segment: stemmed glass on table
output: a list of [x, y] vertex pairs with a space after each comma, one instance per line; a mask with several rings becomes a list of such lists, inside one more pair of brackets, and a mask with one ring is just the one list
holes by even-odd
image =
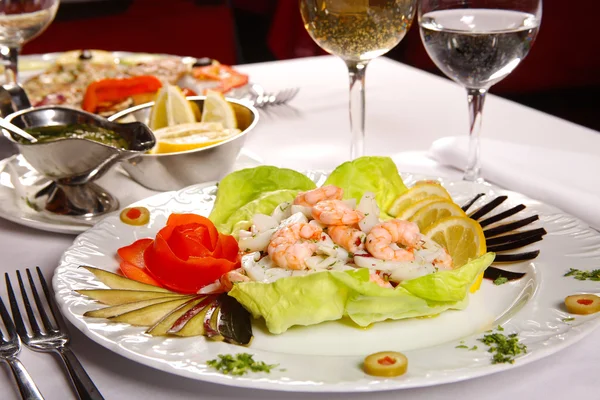
[[429, 56], [441, 71], [450, 78], [466, 88], [470, 120], [470, 134], [467, 164], [463, 180], [480, 182], [480, 147], [479, 140], [483, 105], [488, 89], [511, 73], [525, 57], [533, 44], [541, 22], [542, 0], [420, 0], [418, 16], [422, 40]]
[[341, 58], [346, 64], [349, 72], [350, 82], [350, 121], [352, 134], [351, 147], [351, 159], [364, 156], [365, 117], [365, 72], [369, 61], [388, 52], [402, 40], [410, 26], [416, 11], [416, 0], [300, 0], [300, 8], [305, 27], [312, 38], [324, 50]]
[[4, 65], [5, 75], [5, 83], [17, 83], [18, 67], [18, 56], [22, 45], [34, 38], [45, 30], [53, 20], [56, 14], [59, 4], [59, 0], [0, 0], [0, 62]]

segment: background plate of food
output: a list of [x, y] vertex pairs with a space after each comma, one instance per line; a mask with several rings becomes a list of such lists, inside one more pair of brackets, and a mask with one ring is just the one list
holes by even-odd
[[135, 105], [154, 100], [154, 96], [160, 87], [166, 84], [177, 85], [186, 90], [187, 95], [204, 94], [207, 89], [221, 92], [229, 97], [242, 98], [249, 94], [248, 76], [240, 73], [229, 66], [219, 64], [216, 60], [168, 55], [122, 52], [110, 52], [99, 50], [74, 50], [69, 52], [22, 56], [19, 61], [22, 83], [33, 105], [68, 105], [107, 116]]
[[[91, 339], [117, 353], [145, 365], [190, 378], [241, 387], [306, 392], [346, 392], [387, 390], [443, 384], [491, 374], [531, 362], [559, 351], [591, 332], [600, 322], [600, 313], [581, 315], [578, 306], [600, 310], [597, 295], [598, 271], [590, 271], [599, 263], [600, 235], [577, 219], [541, 202], [490, 185], [403, 174], [401, 178], [390, 160], [379, 156], [342, 164], [331, 173], [314, 172], [302, 173], [265, 165], [232, 173], [218, 183], [200, 184], [143, 200], [120, 216], [111, 216], [77, 238], [61, 259], [52, 283], [64, 316]], [[273, 226], [272, 219], [313, 217], [310, 227], [326, 222], [321, 213], [306, 208], [311, 201], [303, 192], [330, 185], [343, 189], [343, 199], [335, 203], [349, 215], [362, 215], [356, 230], [372, 225], [365, 241], [350, 242], [369, 250], [354, 253], [332, 246], [326, 251], [321, 248], [330, 239], [305, 239], [306, 247], [318, 249], [305, 255], [306, 267], [300, 271], [266, 263], [266, 251], [253, 252], [264, 234], [281, 237], [277, 232], [286, 225]], [[379, 273], [406, 265], [386, 266], [377, 251], [368, 248], [369, 235], [391, 217], [406, 217], [453, 257], [449, 269], [436, 257], [431, 267], [414, 276]], [[507, 261], [506, 252], [496, 243], [508, 237], [497, 232], [507, 221], [498, 221], [500, 215], [512, 214], [507, 223], [519, 221], [514, 210], [524, 213], [532, 224], [517, 231], [517, 235], [543, 231], [543, 241], [519, 242], [526, 253], [535, 253], [535, 258], [501, 266], [503, 276], [481, 282], [481, 272], [489, 270], [495, 252], [496, 261]], [[244, 254], [234, 273], [216, 274], [236, 264], [235, 249]], [[373, 215], [362, 206], [375, 199], [380, 212]], [[360, 266], [356, 258], [370, 260], [379, 277], [372, 278], [370, 264]], [[486, 214], [487, 223], [483, 234], [475, 214]], [[189, 273], [189, 263], [203, 265], [202, 273]], [[482, 194], [463, 215], [462, 207], [478, 194]], [[408, 247], [398, 247], [394, 251], [416, 251]], [[489, 199], [502, 199], [489, 207]], [[174, 260], [177, 267], [163, 269]], [[295, 211], [284, 203], [294, 201]]]

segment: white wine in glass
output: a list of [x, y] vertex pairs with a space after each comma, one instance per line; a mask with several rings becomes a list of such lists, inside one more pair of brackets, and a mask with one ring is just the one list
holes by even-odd
[[352, 134], [351, 149], [351, 159], [364, 155], [365, 118], [365, 102], [364, 89], [366, 68], [369, 61], [388, 52], [402, 40], [410, 26], [416, 11], [416, 0], [300, 0], [300, 8], [305, 27], [315, 42], [326, 51], [341, 58], [347, 64], [350, 80], [350, 121]]
[[17, 79], [17, 67], [18, 55], [22, 46], [27, 42], [39, 35], [48, 27], [55, 17], [59, 4], [59, 0], [0, 0], [0, 62], [4, 65], [6, 78], [6, 83], [14, 83]]
[[477, 0], [473, 1], [455, 0], [422, 0], [419, 7], [419, 20], [421, 35], [426, 51], [439, 69], [450, 78], [466, 88], [470, 118], [470, 135], [468, 156], [464, 179], [470, 181], [480, 180], [480, 151], [479, 140], [482, 111], [486, 93], [491, 86], [503, 79], [515, 69], [528, 53], [536, 37], [541, 20], [541, 0]]

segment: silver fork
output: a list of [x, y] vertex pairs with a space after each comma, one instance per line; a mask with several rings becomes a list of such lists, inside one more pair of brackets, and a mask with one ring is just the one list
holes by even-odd
[[255, 90], [255, 96], [251, 100], [251, 101], [255, 107], [260, 108], [285, 104], [292, 100], [298, 93], [300, 89], [298, 88], [287, 88], [276, 92], [266, 92]]
[[0, 299], [0, 314], [4, 323], [6, 332], [6, 336], [0, 332], [0, 358], [8, 364], [13, 374], [22, 398], [28, 400], [43, 400], [41, 393], [21, 362], [16, 358], [20, 350], [20, 341], [16, 331], [15, 327], [1, 298]]
[[102, 396], [70, 348], [68, 332], [65, 324], [50, 293], [45, 280], [39, 267], [36, 267], [37, 275], [54, 320], [52, 323], [39, 295], [31, 271], [26, 268], [26, 274], [39, 316], [38, 320], [29, 300], [24, 283], [21, 277], [20, 271], [17, 271], [17, 277], [30, 327], [32, 333], [28, 332], [10, 281], [9, 275], [5, 273], [5, 278], [12, 312], [17, 331], [23, 343], [33, 350], [41, 352], [55, 352], [59, 354], [66, 367], [79, 398], [83, 400], [103, 400]]

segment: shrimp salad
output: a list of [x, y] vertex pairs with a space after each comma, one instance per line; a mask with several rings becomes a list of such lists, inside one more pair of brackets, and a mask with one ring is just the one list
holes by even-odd
[[270, 283], [282, 278], [305, 275], [323, 271], [342, 271], [368, 268], [371, 281], [384, 288], [393, 288], [403, 281], [453, 268], [452, 258], [445, 249], [432, 240], [422, 235], [415, 223], [400, 219], [380, 220], [380, 211], [373, 193], [365, 192], [359, 201], [343, 199], [343, 189], [333, 185], [328, 185], [312, 190], [299, 193], [293, 201], [280, 203], [270, 215], [255, 214], [245, 228], [233, 233], [237, 236], [240, 249], [243, 253], [241, 267], [224, 275], [218, 283], [226, 290], [231, 289], [234, 283], [251, 281]]

